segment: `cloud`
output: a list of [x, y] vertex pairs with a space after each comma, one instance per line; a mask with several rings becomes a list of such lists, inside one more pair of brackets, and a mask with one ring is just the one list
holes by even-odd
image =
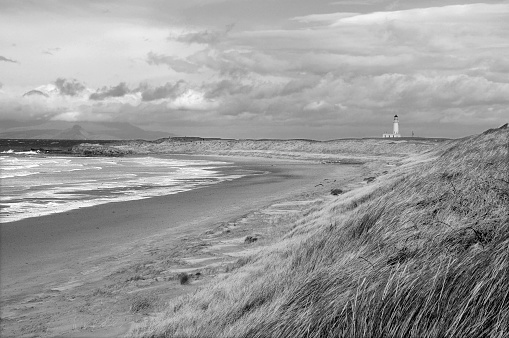
[[304, 23], [314, 23], [329, 24], [337, 22], [338, 20], [359, 15], [359, 13], [341, 12], [340, 13], [320, 14], [309, 15], [303, 16], [295, 17], [290, 20], [292, 20]]
[[223, 36], [223, 32], [205, 30], [205, 31], [184, 34], [175, 39], [180, 42], [190, 43], [207, 44], [214, 44], [218, 43]]
[[370, 25], [393, 21], [404, 21], [414, 23], [423, 23], [427, 25], [438, 23], [451, 22], [452, 24], [457, 23], [473, 23], [477, 25], [483, 22], [488, 22], [492, 20], [504, 20], [509, 12], [509, 6], [506, 4], [488, 4], [478, 3], [480, 4], [457, 5], [438, 7], [419, 8], [397, 11], [376, 12], [339, 19], [335, 24], [337, 25], [346, 24]]
[[[297, 73], [311, 73], [322, 75], [332, 72], [340, 72], [344, 74], [359, 74], [408, 73], [438, 69], [455, 69], [464, 72], [469, 66], [473, 67], [488, 55], [486, 48], [502, 48], [507, 24], [501, 21], [505, 13], [509, 13], [509, 5], [471, 5], [438, 7], [363, 14], [343, 13], [315, 14], [292, 18], [309, 26], [303, 29], [255, 30], [223, 35], [216, 31], [201, 31], [181, 35], [176, 39], [182, 42], [208, 44], [205, 48], [185, 57], [172, 55], [148, 53], [147, 63], [155, 65], [164, 64], [176, 71], [189, 74], [207, 71], [215, 72], [219, 76], [235, 78], [255, 75], [298, 78]], [[498, 52], [491, 56], [500, 59], [502, 55]], [[221, 43], [215, 43], [221, 34]]]
[[120, 82], [117, 86], [109, 87], [102, 87], [104, 88], [98, 90], [90, 95], [90, 100], [97, 100], [95, 101], [102, 100], [112, 97], [122, 97], [127, 94], [131, 92], [131, 90], [130, 90], [125, 82]]
[[303, 109], [305, 111], [320, 111], [324, 110], [324, 111], [333, 109], [334, 106], [326, 101], [320, 100], [319, 101], [311, 102], [304, 106]]
[[59, 78], [55, 81], [55, 85], [58, 89], [61, 95], [63, 95], [74, 96], [79, 94], [85, 90], [87, 88], [83, 84], [78, 82], [76, 79], [72, 79], [68, 80], [63, 78]]
[[253, 89], [253, 85], [242, 84], [241, 82], [229, 80], [224, 79], [220, 81], [206, 84], [201, 87], [205, 92], [205, 97], [210, 99], [219, 98], [229, 95], [249, 94]]
[[83, 120], [84, 117], [82, 113], [77, 111], [68, 111], [70, 112], [61, 113], [56, 115], [50, 118], [52, 119], [49, 120], [56, 121], [61, 121], [74, 122], [78, 121]]
[[244, 77], [251, 73], [264, 74], [276, 74], [281, 72], [287, 70], [288, 66], [287, 62], [279, 59], [262, 51], [236, 48], [206, 48], [195, 53], [183, 59], [178, 59], [172, 56], [160, 55], [149, 53], [147, 62], [150, 64], [165, 64], [172, 69], [178, 72], [187, 73], [195, 73], [199, 71], [209, 70], [215, 72], [221, 76], [226, 76], [234, 78]]
[[205, 44], [214, 45], [222, 41], [227, 35], [234, 27], [234, 23], [226, 26], [224, 31], [213, 31], [205, 30], [183, 34], [177, 37], [176, 40], [177, 41], [190, 44], [194, 43], [201, 44]]
[[[291, 11], [295, 17], [285, 22], [241, 26], [247, 30], [215, 29], [207, 24], [181, 35], [182, 27], [158, 30], [157, 43], [144, 42], [143, 49], [129, 42], [121, 44], [132, 58], [132, 71], [116, 72], [126, 76], [119, 85], [106, 82], [111, 76], [95, 80], [96, 91], [80, 90], [80, 81], [64, 79], [59, 90], [65, 95], [33, 96], [7, 102], [12, 85], [0, 97], [2, 114], [24, 111], [28, 115], [48, 119], [124, 120], [183, 128], [179, 133], [240, 137], [293, 137], [326, 138], [378, 135], [391, 127], [391, 118], [396, 112], [401, 118], [402, 131], [415, 130], [417, 135], [440, 131], [442, 136], [460, 136], [486, 127], [505, 123], [509, 101], [509, 69], [507, 40], [509, 4], [482, 4], [434, 7], [382, 12], [353, 13], [385, 8], [388, 2], [379, 0], [357, 2], [341, 1], [350, 12], [328, 13], [313, 7], [314, 11], [328, 14], [301, 15], [305, 11]], [[135, 29], [131, 26], [116, 33], [132, 40]], [[140, 39], [150, 35], [145, 30], [143, 35], [134, 35]], [[126, 85], [140, 83], [138, 88]], [[340, 5], [327, 9], [340, 10]], [[369, 8], [368, 2], [378, 5]]]
[[200, 69], [200, 65], [195, 64], [179, 58], [162, 54], [157, 54], [153, 52], [149, 52], [147, 55], [147, 63], [151, 65], [165, 65], [177, 72], [188, 73], [194, 73]]
[[189, 89], [183, 93], [183, 94], [168, 102], [167, 105], [168, 108], [178, 110], [205, 111], [215, 109], [220, 105], [220, 102], [216, 101], [206, 98], [202, 92], [193, 89]]
[[156, 87], [150, 87], [147, 85], [141, 85], [140, 89], [142, 97], [142, 100], [146, 102], [169, 98], [171, 99], [175, 99], [179, 96], [183, 94], [186, 89], [186, 81], [180, 80], [173, 84], [167, 83], [164, 85]]
[[11, 59], [5, 57], [0, 55], [0, 61], [15, 63], [18, 63], [18, 61]]

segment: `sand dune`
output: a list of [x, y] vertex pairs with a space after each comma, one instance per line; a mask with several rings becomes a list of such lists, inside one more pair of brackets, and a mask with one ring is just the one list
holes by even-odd
[[119, 153], [130, 154], [165, 153], [212, 155], [243, 156], [295, 159], [310, 159], [326, 161], [342, 161], [346, 163], [354, 161], [370, 161], [379, 159], [380, 157], [399, 158], [409, 155], [426, 151], [445, 141], [444, 139], [402, 139], [398, 140], [374, 139], [350, 139], [327, 141], [297, 140], [230, 140], [174, 137], [151, 142], [147, 141], [129, 141], [119, 142], [106, 146], [87, 144], [73, 147], [73, 153], [91, 153], [98, 154]]
[[324, 202], [294, 224], [280, 241], [242, 260], [230, 275], [207, 285], [191, 296], [177, 299], [169, 303], [164, 311], [133, 328], [129, 336], [142, 337], [202, 337], [305, 337], [504, 337], [509, 335], [509, 255], [509, 221], [507, 212], [509, 187], [509, 130], [507, 126], [450, 143], [415, 160], [411, 158], [398, 168], [364, 186]]

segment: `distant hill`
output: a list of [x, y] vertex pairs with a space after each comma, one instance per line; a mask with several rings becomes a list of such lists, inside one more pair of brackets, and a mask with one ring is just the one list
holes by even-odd
[[85, 130], [80, 126], [78, 125], [74, 125], [73, 127], [65, 130], [59, 133], [56, 137], [56, 138], [61, 139], [68, 139], [73, 140], [78, 139], [82, 140], [93, 139], [93, 134], [90, 133]]
[[314, 160], [332, 164], [360, 164], [385, 158], [389, 162], [396, 161], [412, 154], [417, 154], [435, 148], [441, 144], [448, 142], [443, 140], [427, 139], [396, 141], [388, 138], [370, 139], [350, 139], [326, 141], [302, 140], [259, 140], [247, 139], [241, 140], [192, 137], [172, 137], [149, 141], [130, 140], [111, 142], [106, 149], [101, 145], [92, 144], [72, 146], [72, 153], [85, 155], [91, 153], [98, 155], [103, 152], [107, 157], [113, 148], [126, 154], [148, 154], [152, 153], [213, 155], [238, 156], [308, 160]]
[[88, 122], [84, 121], [80, 122], [51, 121], [42, 123], [11, 121], [1, 121], [0, 124], [4, 127], [0, 127], [0, 138], [5, 139], [57, 139], [80, 140], [125, 140], [136, 139], [153, 140], [176, 135], [158, 131], [148, 131], [125, 122]]

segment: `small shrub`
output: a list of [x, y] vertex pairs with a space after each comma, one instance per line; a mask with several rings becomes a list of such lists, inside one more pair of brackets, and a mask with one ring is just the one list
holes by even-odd
[[186, 273], [180, 273], [178, 277], [181, 285], [184, 285], [189, 284], [190, 280], [190, 276]]
[[343, 193], [344, 191], [342, 189], [336, 188], [334, 189], [332, 189], [331, 192], [332, 195], [339, 195]]
[[257, 241], [258, 239], [257, 237], [253, 236], [247, 236], [244, 241], [245, 243], [250, 244]]

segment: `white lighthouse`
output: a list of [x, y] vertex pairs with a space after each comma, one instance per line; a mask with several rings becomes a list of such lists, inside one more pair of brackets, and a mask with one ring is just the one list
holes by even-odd
[[399, 120], [398, 115], [396, 115], [394, 116], [393, 125], [393, 133], [391, 134], [383, 134], [383, 138], [394, 138], [401, 137], [401, 135], [399, 133]]

